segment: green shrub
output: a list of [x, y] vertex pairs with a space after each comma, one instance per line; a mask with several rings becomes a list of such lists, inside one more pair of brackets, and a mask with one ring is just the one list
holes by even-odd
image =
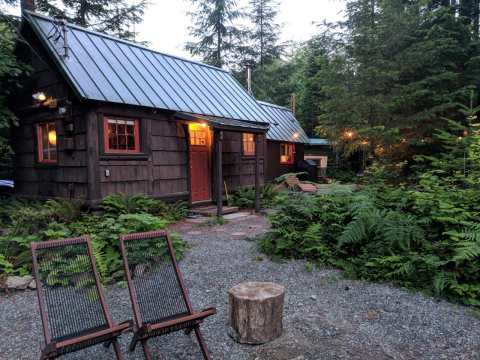
[[[164, 229], [169, 223], [185, 216], [187, 207], [182, 203], [170, 205], [145, 196], [138, 196], [126, 197], [119, 195], [107, 197], [103, 205], [105, 212], [101, 215], [95, 215], [81, 212], [81, 204], [64, 200], [51, 200], [44, 203], [34, 202], [12, 202], [10, 207], [11, 212], [3, 216], [8, 226], [7, 233], [0, 237], [0, 274], [17, 274], [24, 275], [31, 272], [31, 262], [30, 243], [34, 242], [86, 235], [92, 238], [93, 248], [99, 271], [104, 281], [108, 281], [122, 269], [118, 240], [120, 235], [136, 232], [143, 232]], [[172, 241], [178, 257], [182, 257], [185, 250], [185, 244], [178, 235], [172, 235]]]
[[[230, 199], [230, 205], [239, 207], [240, 208], [250, 208], [250, 209], [255, 207], [255, 187], [242, 187], [233, 192]], [[266, 184], [262, 186], [261, 195], [261, 207], [265, 208], [269, 208], [273, 206], [275, 199], [278, 194], [278, 192], [273, 184]]]
[[134, 213], [146, 213], [158, 216], [173, 221], [177, 221], [182, 219], [187, 215], [188, 209], [187, 203], [181, 201], [173, 204], [169, 204], [145, 195], [141, 194], [131, 196], [122, 194], [116, 194], [105, 197], [101, 205], [102, 209], [107, 215], [116, 216], [123, 214]]

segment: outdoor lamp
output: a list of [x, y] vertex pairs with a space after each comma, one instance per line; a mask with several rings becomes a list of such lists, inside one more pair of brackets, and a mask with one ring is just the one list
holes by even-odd
[[44, 102], [47, 98], [46, 94], [43, 92], [37, 92], [32, 95], [33, 99], [40, 102]]
[[296, 139], [300, 138], [299, 137], [299, 133], [297, 132], [296, 132], [293, 134], [293, 138]]

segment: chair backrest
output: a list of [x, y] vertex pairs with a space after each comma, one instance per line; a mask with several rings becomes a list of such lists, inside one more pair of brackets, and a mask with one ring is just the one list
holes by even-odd
[[38, 243], [32, 243], [32, 253], [34, 274], [37, 281], [37, 290], [46, 343], [67, 340], [111, 327], [112, 323], [106, 304], [92, 252], [92, 247], [88, 237], [81, 237], [62, 240], [57, 240]]
[[192, 309], [176, 259], [172, 243], [167, 231], [154, 231], [145, 233], [139, 233], [121, 236], [120, 245], [136, 322], [140, 327], [146, 324], [153, 324], [169, 320], [184, 315], [192, 314]]

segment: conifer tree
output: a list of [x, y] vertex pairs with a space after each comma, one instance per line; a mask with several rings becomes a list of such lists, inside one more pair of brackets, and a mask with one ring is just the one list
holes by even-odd
[[141, 0], [135, 3], [131, 3], [125, 0], [62, 0], [59, 2], [54, 2], [46, 0], [36, 0], [37, 10], [53, 17], [65, 19], [69, 22], [98, 31], [110, 34], [125, 39], [134, 40], [136, 34], [132, 29], [134, 25], [141, 22], [147, 4], [147, 0]]
[[278, 13], [278, 3], [274, 0], [250, 0], [250, 4], [249, 17], [253, 25], [250, 36], [253, 59], [262, 67], [276, 58], [280, 57], [281, 48], [278, 43], [280, 31], [280, 25], [275, 21]]
[[195, 6], [195, 10], [189, 13], [193, 21], [193, 25], [190, 29], [190, 35], [196, 40], [186, 44], [186, 49], [193, 55], [201, 57], [204, 62], [219, 67], [231, 65], [239, 60], [234, 57], [241, 45], [245, 32], [235, 24], [235, 21], [244, 16], [238, 8], [235, 0], [191, 0], [191, 3]]

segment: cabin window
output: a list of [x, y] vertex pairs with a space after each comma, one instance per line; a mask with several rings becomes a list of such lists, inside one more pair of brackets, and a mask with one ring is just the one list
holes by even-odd
[[280, 163], [283, 164], [292, 164], [294, 163], [294, 159], [295, 149], [294, 144], [287, 143], [284, 143], [280, 144]]
[[126, 119], [104, 118], [104, 125], [105, 151], [107, 153], [136, 153], [140, 152], [139, 133], [139, 120]]
[[243, 155], [246, 156], [251, 156], [255, 155], [255, 138], [254, 134], [248, 133], [243, 133]]
[[207, 139], [208, 133], [208, 129], [206, 124], [204, 123], [190, 123], [189, 126], [189, 137], [190, 145], [199, 146], [205, 146], [207, 145], [208, 137]]
[[38, 158], [39, 163], [57, 163], [57, 135], [56, 131], [55, 122], [45, 122], [37, 125], [37, 136]]

